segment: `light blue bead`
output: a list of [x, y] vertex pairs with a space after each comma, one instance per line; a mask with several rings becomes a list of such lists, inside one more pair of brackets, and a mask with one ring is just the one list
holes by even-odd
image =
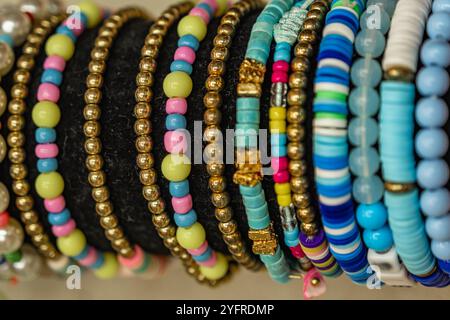
[[370, 10], [369, 12], [367, 11], [364, 12], [361, 17], [360, 22], [361, 29], [372, 29], [379, 30], [383, 35], [387, 34], [390, 27], [390, 17], [388, 13], [381, 7], [379, 11], [375, 9]]
[[199, 3], [195, 5], [197, 6], [196, 7], [202, 8], [208, 12], [211, 18], [214, 14], [214, 10], [206, 3]]
[[417, 180], [419, 184], [422, 188], [429, 189], [435, 189], [443, 187], [448, 182], [449, 178], [449, 168], [447, 162], [441, 159], [436, 160], [424, 160], [419, 162], [417, 169]]
[[422, 158], [427, 159], [439, 158], [445, 156], [448, 150], [449, 145], [449, 141], [448, 134], [444, 130], [440, 129], [422, 129], [417, 133], [415, 141], [416, 151], [418, 155]]
[[358, 146], [363, 144], [366, 146], [370, 146], [376, 143], [378, 138], [378, 125], [376, 121], [372, 118], [355, 118], [351, 120], [348, 130], [349, 140], [353, 145]]
[[429, 217], [426, 221], [425, 225], [427, 233], [431, 239], [438, 241], [450, 241], [450, 215], [449, 214], [439, 217]]
[[198, 262], [202, 262], [206, 261], [211, 258], [212, 252], [213, 252], [211, 248], [209, 246], [206, 251], [199, 255], [192, 255], [193, 259]]
[[67, 208], [62, 211], [63, 212], [57, 213], [49, 213], [48, 216], [48, 220], [50, 224], [55, 226], [59, 226], [63, 225], [67, 223], [71, 217], [71, 213], [70, 212]]
[[445, 12], [450, 13], [450, 1], [448, 0], [434, 0], [433, 2], [433, 6], [432, 8], [433, 12]]
[[292, 241], [298, 240], [299, 238], [299, 229], [297, 228], [293, 229], [295, 230], [289, 231], [283, 231], [285, 239]]
[[386, 208], [382, 202], [377, 202], [372, 204], [362, 204], [358, 206], [356, 215], [358, 223], [362, 228], [367, 229], [374, 230], [382, 228], [387, 222], [388, 214]]
[[189, 47], [195, 51], [196, 51], [199, 49], [199, 45], [200, 45], [198, 40], [195, 36], [188, 34], [190, 35], [185, 35], [181, 37], [180, 38], [178, 41], [178, 47], [186, 46]]
[[383, 54], [385, 46], [385, 42], [386, 42], [385, 38], [381, 32], [377, 30], [370, 30], [366, 29], [359, 32], [355, 40], [355, 47], [357, 51], [360, 56], [365, 56], [369, 55], [374, 58], [378, 58]]
[[56, 33], [68, 36], [74, 43], [77, 41], [77, 37], [76, 36], [70, 28], [69, 28], [65, 25], [61, 25], [57, 28]]
[[55, 171], [58, 169], [58, 163], [57, 159], [53, 158], [49, 158], [47, 159], [38, 159], [37, 164], [37, 168], [40, 173], [47, 173]]
[[388, 250], [392, 247], [393, 243], [393, 239], [391, 229], [387, 226], [385, 226], [376, 230], [370, 230], [366, 229], [363, 233], [363, 239], [368, 248], [378, 252], [384, 252]]
[[351, 77], [352, 81], [355, 86], [368, 86], [373, 88], [378, 86], [381, 81], [382, 77], [382, 70], [379, 62], [369, 58], [363, 59], [365, 58], [359, 58], [353, 65], [351, 71]]
[[179, 214], [175, 213], [174, 216], [174, 220], [176, 224], [178, 227], [187, 228], [193, 225], [197, 220], [197, 215], [195, 211], [196, 210], [191, 209], [188, 213], [184, 214]]
[[435, 257], [441, 260], [447, 261], [450, 260], [450, 241], [446, 241], [442, 242], [438, 241], [432, 241], [431, 245], [431, 249]]
[[274, 55], [274, 61], [284, 61], [289, 63], [291, 60], [291, 54], [290, 50], [277, 50]]
[[260, 103], [259, 99], [255, 98], [238, 98], [237, 101], [237, 105], [236, 109], [237, 111], [246, 110], [255, 110], [259, 112], [260, 104]]
[[258, 124], [260, 123], [260, 113], [252, 110], [245, 110], [243, 111], [239, 110], [236, 112], [237, 122], [241, 124], [243, 123]]
[[62, 82], [63, 78], [63, 77], [62, 73], [56, 70], [52, 69], [46, 69], [43, 73], [41, 77], [41, 82], [44, 83], [51, 83], [57, 86], [60, 86]]
[[450, 211], [450, 191], [445, 188], [441, 188], [434, 190], [426, 190], [422, 192], [420, 200], [420, 205], [422, 210], [425, 215], [432, 217], [437, 217], [445, 215]]
[[446, 70], [440, 67], [426, 67], [421, 69], [417, 75], [417, 79], [416, 80], [417, 84], [417, 88], [420, 94], [424, 96], [441, 96], [445, 95], [449, 88], [450, 82], [449, 75]]
[[397, 6], [397, 1], [387, 0], [368, 0], [366, 6], [367, 8], [372, 5], [380, 5], [383, 9], [383, 10], [387, 12], [389, 16], [392, 16], [395, 10], [396, 4]]
[[421, 58], [422, 62], [426, 65], [431, 65], [440, 66], [446, 69], [450, 64], [450, 44], [446, 41], [442, 39], [429, 39], [424, 42], [421, 51]]
[[270, 224], [270, 219], [269, 215], [265, 215], [263, 218], [259, 219], [253, 219], [249, 217], [248, 218], [248, 224], [251, 229], [260, 230], [267, 228]]
[[42, 144], [48, 143], [52, 143], [56, 141], [57, 135], [55, 129], [51, 128], [37, 128], [35, 132], [35, 139], [37, 143]]
[[419, 125], [423, 127], [441, 127], [445, 125], [449, 117], [449, 111], [446, 102], [442, 99], [435, 97], [429, 97], [427, 98], [422, 98], [417, 104], [415, 115], [416, 115], [416, 120]]
[[185, 129], [186, 127], [186, 119], [183, 115], [179, 114], [170, 114], [166, 117], [165, 126], [166, 124], [166, 129], [172, 131], [178, 129]]
[[449, 42], [450, 38], [450, 13], [442, 12], [433, 13], [428, 19], [427, 24], [427, 32], [430, 38], [442, 38]]
[[286, 145], [273, 145], [271, 148], [271, 156], [274, 157], [283, 157], [287, 155], [287, 149]]
[[95, 270], [101, 268], [103, 265], [105, 260], [104, 255], [103, 253], [99, 253], [97, 257], [97, 260], [90, 266], [88, 267]]
[[379, 155], [376, 149], [372, 148], [365, 148], [357, 147], [352, 150], [350, 154], [349, 161], [350, 168], [353, 173], [357, 176], [370, 176], [374, 174], [379, 170], [380, 166], [380, 160]]
[[189, 186], [189, 181], [187, 180], [182, 180], [184, 181], [176, 182], [170, 182], [169, 185], [169, 191], [172, 197], [176, 197], [179, 198], [183, 197], [189, 194], [190, 191]]
[[243, 196], [255, 196], [262, 192], [262, 186], [260, 182], [253, 187], [249, 186], [245, 186], [241, 185], [239, 186], [240, 192]]
[[192, 74], [193, 69], [192, 65], [185, 61], [181, 60], [176, 60], [174, 61], [173, 61], [170, 67], [171, 72], [181, 71], [190, 75]]
[[353, 193], [354, 197], [357, 202], [367, 204], [371, 204], [379, 201], [383, 198], [384, 186], [379, 176], [371, 176], [369, 177], [359, 177], [354, 181], [353, 186]]
[[285, 145], [287, 142], [287, 136], [286, 134], [274, 133], [273, 135], [272, 133], [270, 137], [271, 141], [271, 145]]
[[14, 46], [14, 41], [12, 37], [8, 34], [0, 34], [0, 42], [4, 42], [7, 43], [12, 49]]
[[363, 87], [359, 87], [351, 91], [349, 99], [349, 107], [351, 111], [354, 115], [365, 116], [369, 117], [376, 115], [380, 107], [380, 98], [378, 92], [372, 88]]
[[256, 209], [260, 208], [266, 204], [265, 195], [265, 194], [261, 192], [254, 196], [244, 196], [243, 198], [243, 202], [246, 208], [249, 209]]

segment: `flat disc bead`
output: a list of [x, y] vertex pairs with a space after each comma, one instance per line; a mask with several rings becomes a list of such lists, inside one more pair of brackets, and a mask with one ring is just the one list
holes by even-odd
[[203, 19], [197, 16], [188, 15], [182, 18], [178, 24], [177, 31], [180, 38], [186, 35], [194, 35], [200, 43], [205, 37], [207, 33], [207, 26]]
[[61, 175], [57, 172], [53, 172], [49, 173], [43, 173], [38, 176], [35, 182], [36, 191], [41, 198], [46, 199], [52, 199], [57, 197], [63, 193], [64, 189], [64, 181]]
[[172, 154], [168, 154], [164, 159], [161, 166], [163, 175], [167, 180], [177, 182], [185, 180], [189, 175], [191, 171], [191, 164], [189, 158], [185, 155]]
[[104, 260], [102, 266], [94, 271], [95, 274], [98, 278], [103, 279], [111, 279], [115, 277], [116, 277], [119, 272], [120, 268], [119, 262], [118, 262], [116, 257], [114, 254], [107, 252], [109, 253], [104, 253]]
[[378, 92], [372, 88], [366, 87], [359, 87], [351, 91], [349, 99], [349, 107], [351, 111], [354, 115], [365, 116], [369, 117], [374, 115], [378, 112], [380, 105], [380, 98]]
[[164, 80], [163, 85], [163, 89], [166, 96], [170, 98], [185, 98], [189, 96], [192, 92], [193, 84], [191, 77], [187, 74], [179, 71], [175, 71], [168, 74]]
[[66, 61], [71, 59], [73, 55], [75, 50], [75, 46], [71, 39], [68, 36], [60, 34], [55, 34], [48, 39], [45, 48], [46, 53], [48, 56], [57, 55], [61, 57]]
[[356, 38], [355, 43], [355, 47], [360, 56], [370, 56], [376, 58], [380, 57], [384, 51], [386, 41], [382, 33], [378, 30], [370, 30], [366, 29], [359, 32]]
[[86, 245], [87, 241], [83, 233], [78, 229], [76, 229], [67, 236], [57, 238], [57, 244], [58, 248], [63, 254], [67, 256], [72, 257], [79, 255], [84, 249]]
[[373, 88], [377, 86], [381, 82], [382, 76], [382, 70], [380, 64], [376, 61], [372, 59], [365, 59], [361, 58], [356, 61], [353, 65], [351, 71], [351, 77], [352, 81], [355, 86], [368, 86]]
[[442, 99], [435, 97], [429, 97], [427, 98], [422, 98], [417, 104], [415, 113], [418, 124], [423, 127], [441, 127], [445, 125], [449, 117], [449, 111], [446, 102]]
[[56, 126], [60, 121], [61, 113], [59, 106], [52, 102], [48, 101], [42, 101], [37, 103], [34, 107], [32, 111], [32, 119], [36, 126], [43, 128], [52, 128]]
[[199, 267], [201, 274], [205, 276], [207, 279], [212, 280], [218, 280], [222, 278], [226, 275], [228, 271], [229, 265], [228, 261], [224, 255], [220, 253], [216, 253], [216, 263], [213, 267], [209, 267], [201, 266]]
[[184, 248], [189, 250], [192, 249], [196, 249], [200, 247], [204, 243], [206, 239], [206, 234], [204, 229], [202, 225], [198, 222], [187, 228], [182, 228], [180, 227], [177, 229], [176, 236], [178, 243]]

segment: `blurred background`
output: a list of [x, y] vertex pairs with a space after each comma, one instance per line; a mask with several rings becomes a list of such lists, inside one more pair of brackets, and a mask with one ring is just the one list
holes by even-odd
[[[270, 280], [265, 272], [251, 273], [242, 268], [232, 277], [231, 281], [222, 285], [218, 288], [211, 288], [199, 285], [187, 275], [179, 262], [175, 260], [171, 260], [165, 274], [162, 278], [155, 280], [130, 279], [124, 278], [107, 281], [98, 280], [91, 274], [82, 274], [81, 281], [81, 289], [69, 290], [66, 285], [65, 277], [44, 276], [40, 279], [29, 283], [0, 283], [0, 299], [198, 299], [202, 300], [217, 299], [302, 299], [302, 283], [297, 279], [286, 285], [279, 285]], [[353, 284], [344, 275], [335, 280], [327, 280], [328, 288], [327, 292], [321, 299], [432, 299], [450, 299], [450, 288], [442, 289], [430, 289], [418, 286], [413, 288], [386, 288], [370, 290]], [[150, 13], [157, 17], [168, 5], [180, 2], [176, 0], [102, 0], [105, 4], [113, 10], [128, 5], [135, 5], [147, 8]], [[0, 0], [0, 5], [10, 3], [15, 0]], [[78, 1], [64, 1], [69, 4], [76, 4]]]

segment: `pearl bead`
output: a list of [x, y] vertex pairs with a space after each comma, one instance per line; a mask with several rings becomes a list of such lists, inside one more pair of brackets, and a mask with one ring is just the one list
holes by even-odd
[[436, 217], [446, 215], [450, 210], [450, 191], [445, 188], [434, 190], [425, 190], [421, 195], [420, 204], [421, 208], [425, 215], [432, 217]]
[[6, 186], [1, 182], [0, 183], [0, 213], [1, 213], [7, 210], [8, 206], [9, 206], [10, 198], [9, 192]]
[[5, 227], [0, 228], [0, 254], [4, 254], [11, 253], [17, 250], [22, 246], [24, 239], [24, 233], [22, 228], [19, 222], [15, 219], [10, 217], [8, 223]]
[[32, 15], [35, 20], [40, 20], [46, 17], [45, 7], [44, 4], [42, 0], [22, 0], [18, 3], [21, 12], [28, 13]]
[[440, 129], [423, 129], [418, 132], [415, 142], [416, 150], [417, 154], [422, 158], [427, 159], [439, 158], [444, 156], [447, 152], [449, 145], [449, 139], [447, 134], [444, 130]]
[[449, 111], [446, 102], [442, 99], [435, 97], [429, 97], [427, 98], [423, 98], [419, 101], [417, 105], [415, 114], [416, 120], [420, 126], [425, 127], [441, 127], [445, 125], [449, 117]]
[[448, 42], [441, 39], [430, 39], [426, 40], [421, 50], [421, 59], [425, 65], [433, 65], [442, 67], [447, 68], [450, 64], [450, 45]]
[[29, 18], [25, 14], [20, 12], [16, 6], [7, 5], [0, 9], [0, 34], [6, 34], [11, 36], [14, 42], [15, 46], [22, 44], [30, 31], [31, 27], [31, 23]]
[[34, 280], [38, 278], [43, 268], [43, 263], [42, 259], [35, 249], [26, 243], [21, 250], [22, 255], [21, 260], [12, 264], [12, 269], [15, 275], [19, 281], [30, 281]]
[[440, 67], [425, 67], [418, 72], [416, 83], [417, 81], [417, 88], [421, 95], [426, 96], [435, 96], [433, 95], [441, 96], [445, 95], [449, 88], [450, 82], [449, 75], [446, 70]]
[[12, 68], [13, 67], [15, 58], [14, 53], [12, 49], [9, 45], [4, 42], [0, 42], [0, 77], [5, 76]]
[[449, 214], [439, 217], [429, 217], [426, 221], [426, 229], [427, 233], [431, 239], [439, 241], [450, 241], [450, 215]]
[[417, 168], [417, 179], [420, 186], [425, 189], [434, 189], [442, 187], [448, 182], [449, 178], [449, 168], [447, 163], [444, 160], [441, 159], [437, 160], [424, 160], [420, 162]]

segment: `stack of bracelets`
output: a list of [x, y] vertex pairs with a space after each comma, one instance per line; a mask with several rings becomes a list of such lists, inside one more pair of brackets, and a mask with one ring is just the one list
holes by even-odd
[[[215, 287], [229, 279], [238, 264], [251, 271], [265, 270], [274, 281], [281, 284], [303, 278], [305, 299], [321, 295], [326, 287], [322, 278], [346, 274], [355, 284], [369, 284], [373, 275], [386, 286], [422, 286], [443, 288], [450, 285], [450, 218], [448, 110], [450, 51], [450, 0], [271, 0], [266, 6], [262, 0], [202, 0], [195, 4], [188, 0], [171, 6], [153, 21], [144, 10], [132, 7], [119, 10], [110, 15], [90, 0], [84, 0], [65, 14], [58, 0], [22, 0], [19, 4], [0, 7], [0, 75], [7, 90], [0, 88], [0, 116], [6, 113], [4, 130], [0, 136], [0, 160], [11, 177], [0, 182], [0, 280], [34, 280], [41, 275], [44, 261], [56, 274], [63, 274], [70, 265], [78, 264], [103, 279], [129, 275], [149, 280], [161, 276], [166, 267], [166, 257], [146, 252], [123, 224], [121, 210], [115, 207], [108, 183], [110, 164], [105, 158], [100, 129], [113, 124], [101, 120], [108, 107], [102, 97], [108, 66], [116, 57], [111, 54], [123, 27], [134, 20], [152, 22], [141, 47], [134, 83], [119, 89], [133, 91], [132, 124], [136, 175], [145, 211], [164, 250], [181, 261], [186, 273], [200, 283]], [[79, 103], [86, 174], [84, 187], [92, 194], [92, 219], [98, 219], [107, 248], [99, 249], [84, 231], [77, 209], [67, 207], [69, 192], [59, 165], [68, 147], [58, 128], [65, 114], [63, 83], [79, 81], [68, 77], [70, 66], [77, 63], [77, 39], [95, 32], [93, 39]], [[203, 178], [192, 167], [189, 121], [199, 109], [203, 115]], [[234, 125], [234, 170], [224, 162], [223, 131]], [[206, 209], [197, 204], [194, 180], [207, 183], [211, 207]], [[270, 170], [263, 167], [263, 129], [270, 132]], [[251, 14], [257, 19], [243, 44], [238, 42], [240, 28]], [[172, 33], [178, 39], [169, 65], [162, 54]], [[200, 92], [194, 85], [193, 71], [206, 70], [205, 82]], [[162, 136], [151, 125], [163, 120], [151, 112], [158, 107], [164, 112]], [[155, 162], [156, 143], [164, 147], [161, 164]], [[208, 62], [197, 58], [208, 47], [212, 48]], [[218, 27], [213, 37], [207, 38], [210, 22]], [[225, 116], [224, 104], [232, 105], [235, 114]], [[234, 44], [242, 51], [240, 56], [230, 57]], [[226, 81], [233, 78], [237, 85], [228, 91]], [[15, 63], [14, 48], [21, 46], [21, 54]], [[26, 150], [31, 145], [35, 154], [29, 157]], [[211, 223], [203, 219], [212, 210]], [[231, 60], [240, 70], [230, 70]], [[262, 182], [271, 173], [270, 185]], [[236, 101], [228, 103], [230, 91]], [[231, 175], [236, 186], [228, 186]], [[213, 227], [217, 235], [207, 234]], [[210, 46], [202, 44], [213, 38]]]

